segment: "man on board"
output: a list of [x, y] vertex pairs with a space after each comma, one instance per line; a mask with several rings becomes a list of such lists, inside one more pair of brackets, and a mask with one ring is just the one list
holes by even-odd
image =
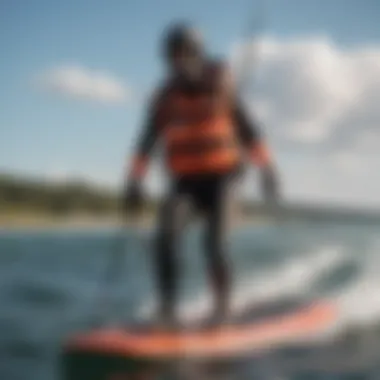
[[261, 168], [264, 195], [273, 199], [277, 197], [277, 184], [276, 173], [270, 153], [257, 127], [251, 122], [238, 98], [231, 74], [226, 64], [207, 56], [199, 32], [189, 25], [180, 23], [169, 28], [164, 39], [163, 54], [169, 73], [153, 97], [148, 112], [148, 116], [138, 143], [131, 168], [127, 173], [124, 203], [126, 212], [136, 211], [142, 200], [142, 182], [152, 150], [158, 140], [163, 143], [166, 157], [166, 165], [171, 179], [170, 190], [163, 202], [159, 213], [155, 260], [157, 283], [160, 298], [159, 319], [164, 325], [169, 326], [175, 324], [175, 299], [177, 287], [177, 243], [184, 220], [184, 206], [189, 202], [201, 212], [206, 222], [204, 245], [215, 301], [213, 320], [222, 322], [228, 315], [230, 307], [230, 277], [225, 248], [227, 213], [232, 194], [231, 190], [237, 179], [246, 158]]

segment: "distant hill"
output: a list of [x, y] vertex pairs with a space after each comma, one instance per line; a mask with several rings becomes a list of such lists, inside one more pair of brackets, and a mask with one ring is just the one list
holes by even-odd
[[14, 211], [41, 212], [58, 215], [81, 211], [95, 213], [99, 214], [113, 212], [117, 210], [117, 197], [113, 192], [98, 188], [88, 183], [79, 181], [75, 181], [63, 183], [54, 183], [38, 179], [29, 179], [17, 177], [10, 175], [0, 175], [0, 210], [7, 211]]
[[[40, 179], [23, 177], [4, 174], [0, 176], [0, 213], [6, 214], [23, 213], [31, 214], [35, 213], [55, 216], [64, 216], [81, 213], [100, 216], [113, 215], [117, 213], [120, 202], [120, 194], [110, 189], [105, 189], [83, 181], [75, 181], [55, 183]], [[239, 215], [249, 218], [258, 217], [269, 217], [275, 213], [284, 218], [299, 219], [297, 218], [319, 221], [359, 222], [380, 223], [380, 210], [363, 210], [333, 205], [326, 205], [285, 203], [273, 210], [259, 202], [241, 202], [239, 209]], [[158, 199], [149, 198], [146, 204], [146, 210], [153, 213], [157, 206]]]

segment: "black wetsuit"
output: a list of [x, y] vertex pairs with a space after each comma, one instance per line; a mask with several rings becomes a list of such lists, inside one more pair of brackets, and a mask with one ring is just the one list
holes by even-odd
[[[242, 167], [235, 167], [231, 172], [220, 174], [175, 178], [171, 178], [170, 190], [163, 202], [159, 214], [157, 230], [156, 261], [157, 278], [162, 312], [166, 314], [172, 314], [175, 303], [175, 295], [177, 287], [177, 254], [178, 240], [184, 224], [187, 217], [184, 208], [189, 204], [202, 213], [206, 223], [206, 229], [204, 239], [204, 247], [211, 279], [217, 301], [216, 310], [222, 313], [227, 305], [230, 287], [228, 264], [227, 265], [226, 244], [228, 211], [233, 193], [233, 189]], [[242, 146], [248, 148], [261, 139], [258, 128], [252, 122], [246, 113], [241, 103], [236, 99], [233, 118], [233, 124], [236, 129], [236, 133]], [[153, 107], [149, 115], [148, 120], [138, 143], [137, 152], [138, 156], [149, 156], [159, 136], [159, 129], [157, 125], [156, 115]]]

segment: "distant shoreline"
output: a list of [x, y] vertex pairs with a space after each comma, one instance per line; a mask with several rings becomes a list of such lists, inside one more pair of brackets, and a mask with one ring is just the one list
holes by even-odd
[[[0, 173], [0, 229], [72, 228], [113, 227], [121, 224], [120, 217], [121, 195], [114, 190], [96, 186], [92, 183], [84, 180], [73, 180], [60, 183], [49, 182], [41, 178], [29, 178], [15, 175], [11, 173]], [[233, 225], [254, 224], [280, 217], [284, 221], [295, 220], [322, 223], [330, 222], [342, 224], [355, 224], [364, 223], [380, 225], [380, 207], [361, 207], [350, 204], [316, 203], [310, 201], [290, 202], [283, 198], [278, 204], [268, 204], [262, 200], [236, 199], [236, 213], [231, 221]], [[146, 199], [144, 207], [144, 225], [150, 225], [155, 222], [155, 217], [161, 198], [150, 195]], [[136, 223], [131, 221], [131, 225], [136, 226]]]
[[[64, 217], [56, 217], [48, 215], [21, 215], [6, 215], [0, 217], [0, 231], [15, 230], [25, 230], [23, 229], [33, 230], [77, 228], [81, 229], [102, 228], [116, 228], [121, 226], [149, 228], [155, 223], [155, 216], [153, 215], [144, 216], [138, 219], [123, 220], [117, 216], [101, 217], [76, 215]], [[261, 224], [267, 220], [267, 218], [244, 217], [238, 218], [235, 217], [231, 220], [233, 225]]]
[[[99, 218], [91, 216], [77, 216], [57, 217], [46, 215], [13, 215], [11, 216], [4, 216], [0, 217], [0, 230], [29, 229], [63, 228], [71, 228], [110, 227], [115, 227], [119, 226], [123, 223], [126, 225], [133, 225], [133, 221], [122, 221], [117, 216], [113, 217], [99, 217]], [[140, 222], [145, 226], [149, 226], [152, 222], [153, 218], [148, 219], [146, 218]]]

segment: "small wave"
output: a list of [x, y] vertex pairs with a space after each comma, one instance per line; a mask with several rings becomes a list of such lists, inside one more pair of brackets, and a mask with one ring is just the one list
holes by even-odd
[[380, 280], [379, 275], [370, 275], [367, 273], [363, 273], [361, 277], [357, 281], [357, 282], [347, 289], [342, 294], [337, 297], [337, 302], [341, 303], [344, 314], [341, 320], [348, 324], [363, 325], [373, 324], [378, 322], [380, 318], [380, 298], [379, 294], [380, 284]]
[[14, 340], [6, 345], [2, 348], [1, 353], [2, 357], [21, 358], [35, 359], [39, 359], [43, 357], [47, 353], [43, 349], [43, 345], [40, 343], [29, 341], [31, 340]]
[[367, 252], [357, 252], [357, 258], [360, 259], [360, 270], [355, 277], [354, 281], [352, 281], [334, 295], [334, 299], [341, 312], [339, 319], [330, 334], [337, 336], [349, 334], [354, 331], [356, 334], [361, 331], [367, 330], [379, 326], [380, 316], [380, 295], [379, 297], [380, 281], [379, 273], [380, 271], [380, 257], [378, 253], [379, 243], [374, 241], [372, 245], [369, 240], [367, 248]]
[[[286, 298], [291, 296], [296, 297], [306, 295], [313, 291], [313, 286], [320, 277], [344, 264], [348, 260], [341, 245], [320, 247], [314, 251], [308, 252], [299, 257], [291, 258], [284, 262], [282, 266], [273, 268], [251, 278], [238, 279], [233, 292], [232, 301], [232, 307], [235, 312], [241, 312], [249, 305], [260, 302]], [[204, 317], [210, 310], [212, 304], [212, 300], [210, 292], [203, 292], [201, 296], [191, 298], [186, 300], [180, 304], [179, 313], [182, 319], [186, 321], [193, 321]], [[139, 311], [139, 315], [142, 319], [150, 316], [154, 309], [154, 302], [152, 301], [143, 306]]]
[[44, 281], [39, 281], [36, 280], [32, 281], [26, 281], [22, 283], [14, 284], [12, 286], [7, 293], [3, 292], [3, 297], [7, 297], [12, 300], [12, 303], [32, 304], [37, 307], [40, 306], [44, 308], [48, 307], [55, 308], [67, 304], [67, 296], [57, 284]]

